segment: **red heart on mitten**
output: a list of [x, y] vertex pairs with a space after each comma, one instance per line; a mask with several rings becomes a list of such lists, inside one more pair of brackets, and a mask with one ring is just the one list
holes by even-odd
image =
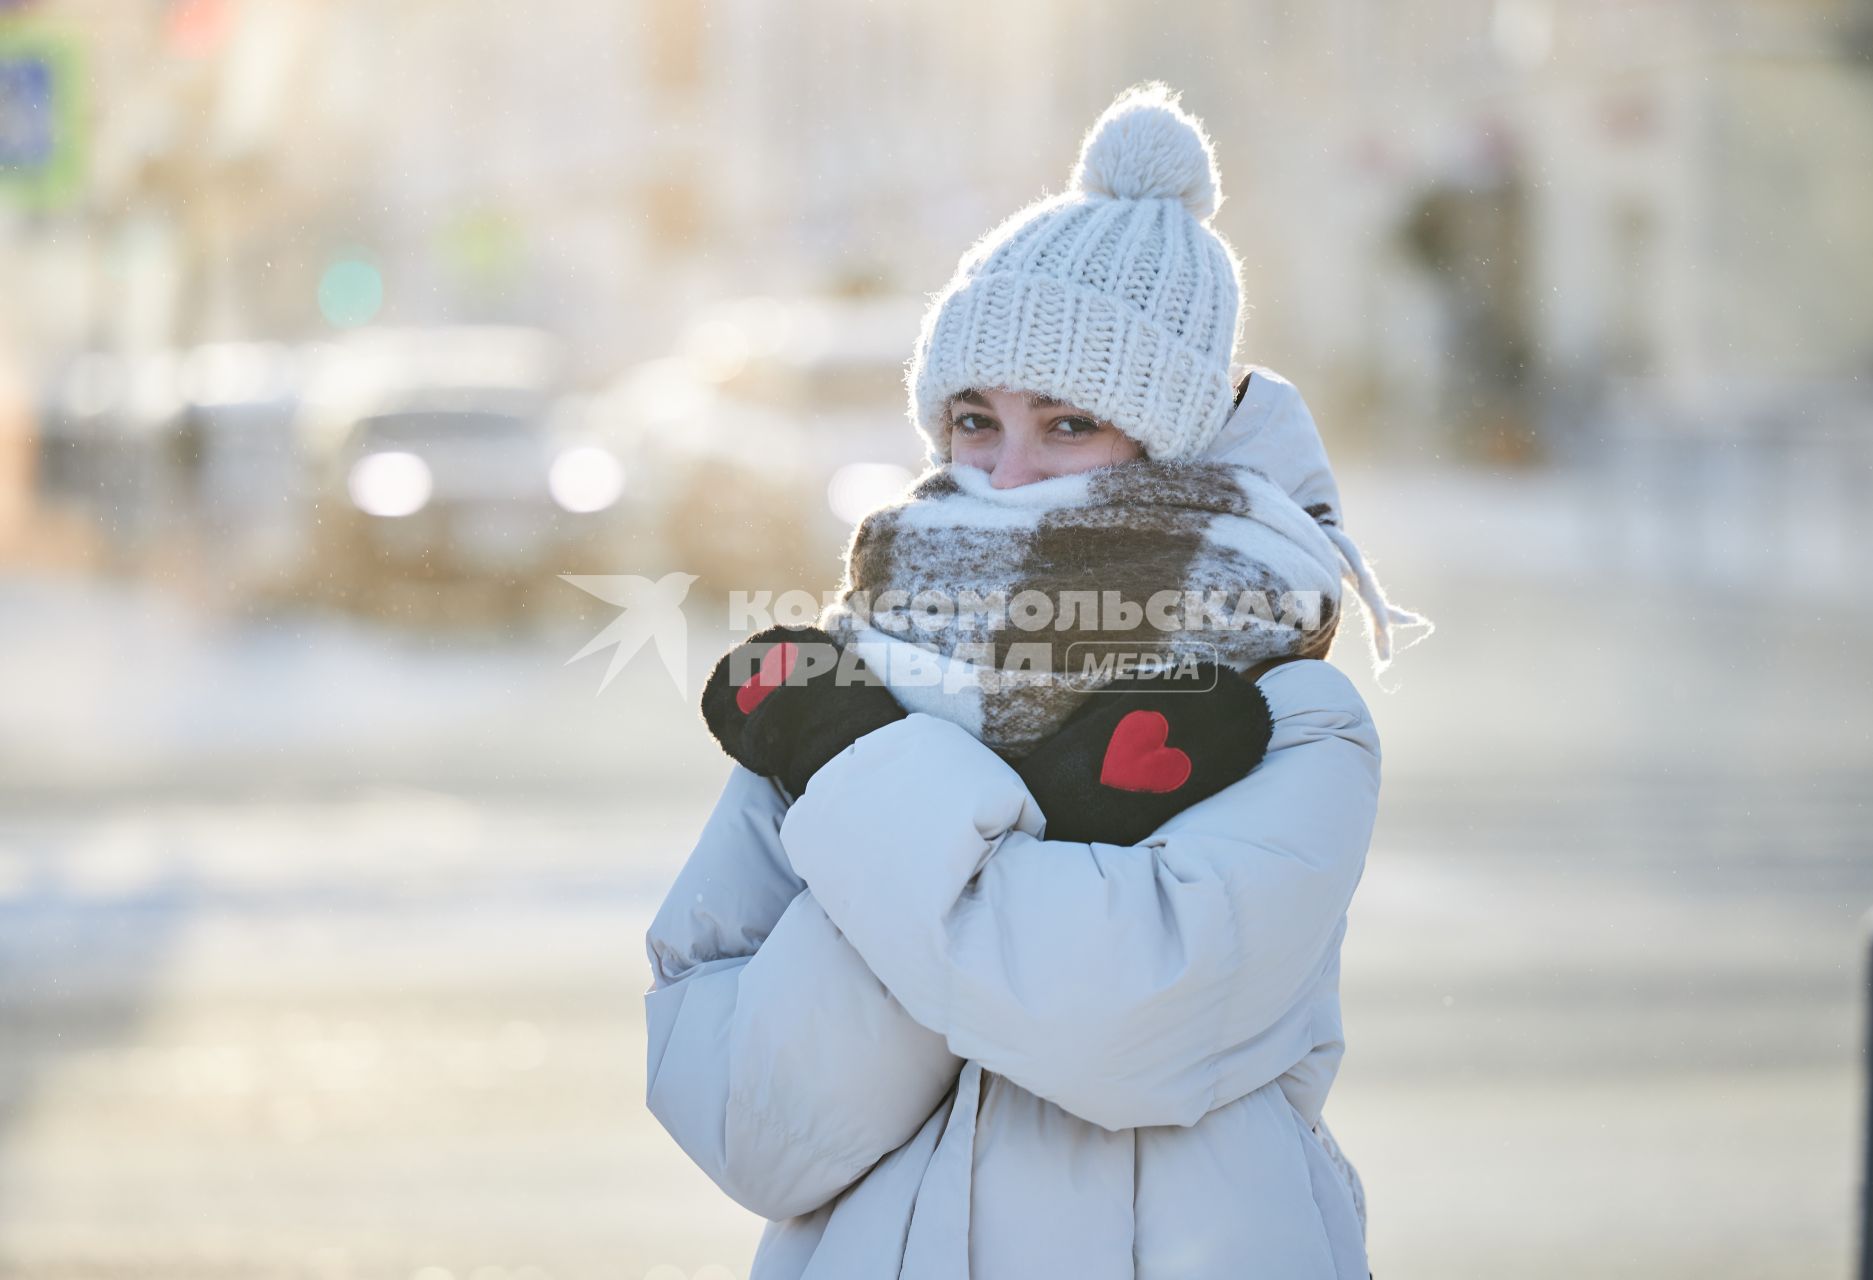
[[743, 715], [749, 715], [778, 687], [784, 682], [797, 661], [798, 647], [792, 642], [782, 642], [770, 648], [764, 656], [758, 669], [736, 692], [736, 705]]
[[1140, 710], [1126, 714], [1116, 726], [1104, 757], [1100, 779], [1102, 785], [1125, 791], [1161, 794], [1176, 791], [1190, 778], [1193, 762], [1184, 751], [1167, 745], [1169, 723], [1161, 712]]

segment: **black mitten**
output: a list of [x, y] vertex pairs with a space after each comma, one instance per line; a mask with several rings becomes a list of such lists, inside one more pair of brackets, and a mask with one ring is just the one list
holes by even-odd
[[766, 629], [727, 652], [717, 665], [703, 689], [702, 714], [711, 731], [729, 755], [754, 772], [776, 778], [796, 797], [819, 768], [858, 738], [906, 715], [880, 678], [853, 653], [842, 653], [827, 633], [816, 628], [776, 627]]
[[1272, 716], [1256, 680], [1234, 670], [1205, 663], [1197, 667], [1202, 679], [1158, 674], [1114, 683], [1091, 695], [1060, 729], [1025, 757], [1012, 761], [1046, 818], [1049, 839], [1130, 845], [1138, 843], [1175, 814], [1240, 779], [1262, 760], [1272, 734]]
[[[830, 638], [813, 628], [769, 627], [728, 650], [717, 663], [705, 683], [701, 699], [701, 711], [706, 725], [728, 756], [757, 773], [772, 777], [771, 762], [751, 757], [746, 742], [746, 728], [750, 715], [783, 684], [789, 674], [799, 671], [798, 648], [801, 644], [830, 644]], [[784, 641], [796, 647], [792, 654], [774, 653]]]

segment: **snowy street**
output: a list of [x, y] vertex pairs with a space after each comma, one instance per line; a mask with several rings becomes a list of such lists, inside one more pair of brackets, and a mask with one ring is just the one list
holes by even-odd
[[[740, 1277], [760, 1228], [694, 1170], [643, 1108], [643, 932], [727, 768], [694, 712], [647, 652], [600, 694], [605, 656], [565, 665], [605, 615], [523, 636], [441, 637], [312, 614], [213, 622], [151, 588], [22, 577], [0, 583], [0, 643], [8, 680], [0, 727], [0, 1277]], [[1858, 1153], [1861, 917], [1873, 899], [1867, 831], [1873, 696], [1854, 672], [1873, 625], [1848, 613], [1754, 621], [1702, 596], [1629, 586], [1630, 631], [1567, 643], [1572, 594], [1566, 566], [1520, 575], [1387, 525], [1409, 502], [1367, 516], [1397, 594], [1440, 625], [1374, 689], [1362, 647], [1343, 636], [1334, 658], [1365, 690], [1386, 740], [1386, 799], [1343, 957], [1348, 1054], [1327, 1115], [1368, 1185], [1374, 1270], [1380, 1277], [1832, 1277], [1848, 1266]], [[726, 642], [717, 602], [689, 602], [692, 683]]]

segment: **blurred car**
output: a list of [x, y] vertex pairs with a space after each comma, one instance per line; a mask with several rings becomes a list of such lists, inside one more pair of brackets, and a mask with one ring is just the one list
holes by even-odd
[[[627, 478], [621, 459], [587, 435], [581, 415], [568, 413], [547, 365], [518, 358], [517, 346], [546, 354], [531, 330], [454, 330], [401, 335], [332, 357], [326, 405], [309, 419], [312, 495], [317, 514], [312, 549], [312, 575], [326, 594], [373, 608], [412, 598], [411, 585], [439, 592], [472, 589], [507, 611], [560, 603], [570, 593], [557, 574], [617, 572], [618, 547], [631, 525], [623, 503]], [[360, 374], [359, 358], [389, 362]]]
[[838, 581], [844, 544], [856, 520], [900, 492], [921, 466], [922, 445], [906, 414], [903, 376], [923, 314], [923, 299], [896, 295], [879, 297], [747, 298], [720, 303], [704, 312], [680, 337], [674, 354], [636, 367], [599, 398], [594, 412], [645, 480], [647, 517], [654, 523], [667, 567], [696, 573], [720, 590], [826, 590]]
[[103, 535], [116, 562], [170, 579], [186, 574], [210, 586], [212, 598], [232, 604], [270, 583], [292, 559], [293, 514], [286, 500], [297, 474], [292, 428], [297, 409], [299, 353], [277, 342], [216, 342], [185, 349], [154, 348], [130, 356], [99, 350], [75, 352], [49, 384], [42, 399], [40, 490], [46, 500], [82, 513]]
[[266, 342], [217, 342], [194, 347], [184, 355], [178, 370], [179, 408], [160, 436], [169, 462], [167, 499], [188, 536], [189, 555], [231, 606], [257, 592], [271, 592], [290, 569], [297, 538], [296, 514], [283, 499], [292, 491], [299, 466], [292, 429], [298, 410], [299, 353], [285, 344]]

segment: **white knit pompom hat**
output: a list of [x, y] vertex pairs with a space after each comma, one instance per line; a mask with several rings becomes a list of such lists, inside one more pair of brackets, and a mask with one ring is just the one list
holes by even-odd
[[1228, 421], [1235, 396], [1229, 368], [1241, 324], [1238, 256], [1208, 224], [1223, 198], [1213, 149], [1200, 121], [1183, 110], [1167, 85], [1153, 80], [1123, 92], [1089, 129], [1066, 192], [1042, 198], [1004, 220], [964, 253], [952, 281], [931, 302], [907, 373], [912, 415], [938, 463], [950, 459], [945, 402], [970, 387], [1042, 392], [1096, 414], [1139, 442], [1151, 459], [1180, 459], [1200, 453]]

